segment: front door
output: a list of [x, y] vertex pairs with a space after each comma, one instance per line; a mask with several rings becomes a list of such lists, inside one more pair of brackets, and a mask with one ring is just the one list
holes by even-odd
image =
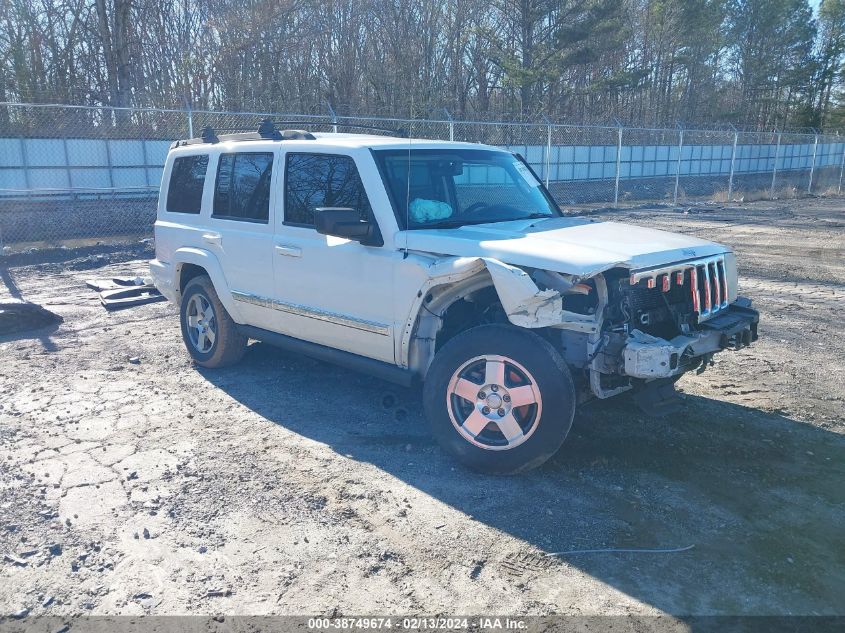
[[327, 206], [356, 208], [365, 216], [372, 218], [372, 210], [353, 158], [349, 155], [297, 152], [291, 151], [285, 155], [284, 194], [274, 240], [275, 297], [273, 306], [278, 312], [279, 330], [291, 336], [387, 362], [394, 363], [392, 287], [392, 269], [400, 254], [381, 247], [365, 246], [358, 242], [319, 234], [314, 227], [314, 208]]

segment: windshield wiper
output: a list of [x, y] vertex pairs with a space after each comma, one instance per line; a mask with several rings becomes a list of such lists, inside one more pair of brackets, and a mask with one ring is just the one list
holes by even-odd
[[537, 212], [516, 218], [501, 218], [489, 219], [469, 220], [449, 219], [431, 223], [426, 223], [413, 228], [420, 229], [455, 228], [463, 226], [509, 222], [530, 219], [539, 219], [541, 218], [550, 219], [556, 216]]
[[473, 225], [490, 223], [491, 220], [451, 220], [444, 220], [436, 222], [422, 224], [414, 228], [422, 229], [439, 228], [455, 228], [468, 225]]

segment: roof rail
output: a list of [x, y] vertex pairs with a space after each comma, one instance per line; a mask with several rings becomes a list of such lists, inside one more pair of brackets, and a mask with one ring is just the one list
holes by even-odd
[[[378, 126], [351, 123], [333, 122], [321, 122], [315, 121], [310, 123], [312, 125], [320, 125], [341, 127], [386, 132], [391, 133], [404, 138], [408, 136], [407, 130], [400, 128], [393, 128]], [[276, 127], [291, 125], [309, 125], [310, 122], [298, 121], [271, 121]], [[269, 119], [264, 120], [269, 122]]]
[[[303, 129], [278, 129], [283, 126], [294, 125], [309, 125], [304, 121], [275, 121], [269, 118], [265, 118], [260, 123], [256, 132], [240, 132], [220, 134], [211, 126], [204, 127], [200, 137], [175, 141], [170, 148], [198, 144], [214, 144], [224, 141], [273, 140], [313, 140], [317, 138], [310, 132]], [[408, 136], [407, 131], [400, 128], [396, 129], [384, 127], [349, 123], [332, 123], [310, 122], [314, 125], [334, 125], [341, 127], [387, 132], [404, 138]], [[227, 128], [218, 131], [234, 132], [237, 128]]]

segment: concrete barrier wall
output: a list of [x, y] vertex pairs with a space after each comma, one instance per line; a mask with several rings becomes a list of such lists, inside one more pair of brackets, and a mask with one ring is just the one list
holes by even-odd
[[[164, 163], [171, 140], [161, 139], [0, 138], [0, 198], [31, 198], [40, 192], [45, 194], [81, 196], [99, 194], [105, 191], [135, 195], [141, 191], [154, 191], [158, 189]], [[728, 176], [731, 171], [733, 145], [623, 145], [618, 158], [619, 176], [621, 180], [683, 176]], [[545, 178], [548, 164], [548, 180], [558, 182], [571, 182], [615, 179], [617, 167], [617, 145], [553, 145], [547, 162], [545, 145], [507, 145], [505, 149], [522, 154], [535, 170]], [[815, 169], [842, 165], [845, 143], [826, 143], [737, 145], [733, 164], [735, 174], [768, 173], [810, 169], [815, 160]]]
[[171, 140], [49, 138], [0, 138], [0, 197], [19, 196], [29, 197], [36, 190], [95, 190], [158, 189], [163, 166]]
[[[686, 145], [680, 148], [680, 165], [678, 160], [679, 145], [622, 145], [619, 161], [620, 179], [676, 176], [677, 172], [682, 176], [711, 175], [730, 176], [733, 145]], [[549, 163], [549, 181], [563, 181], [603, 180], [615, 178], [617, 161], [617, 145], [599, 146], [552, 146]], [[737, 145], [733, 173], [771, 173], [777, 164], [777, 171], [809, 170], [813, 164], [814, 143], [802, 144], [783, 144]], [[841, 166], [845, 147], [844, 143], [819, 143], [816, 148], [815, 168]], [[506, 146], [511, 151], [522, 154], [538, 174], [545, 174], [545, 146], [523, 146]]]

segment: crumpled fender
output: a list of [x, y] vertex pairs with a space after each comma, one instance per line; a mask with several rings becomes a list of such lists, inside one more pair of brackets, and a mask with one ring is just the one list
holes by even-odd
[[597, 324], [594, 316], [575, 313], [562, 309], [563, 298], [560, 293], [551, 289], [541, 290], [526, 272], [520, 268], [506, 264], [497, 259], [484, 257], [449, 257], [431, 263], [426, 271], [429, 277], [428, 287], [458, 281], [477, 274], [486, 268], [490, 275], [500, 300], [510, 322], [520, 327], [529, 328], [537, 328], [557, 326], [590, 333], [596, 331]]
[[[599, 292], [599, 308], [593, 316], [563, 310], [563, 296], [556, 289], [541, 290], [526, 272], [520, 268], [506, 264], [497, 259], [485, 257], [437, 257], [430, 254], [412, 253], [408, 256], [418, 267], [420, 285], [414, 293], [407, 319], [401, 329], [403, 335], [397, 341], [396, 354], [402, 365], [411, 368], [424, 376], [434, 356], [434, 344], [441, 322], [440, 317], [452, 302], [464, 294], [484, 287], [491, 281], [510, 322], [519, 327], [530, 328], [552, 327], [582, 332], [593, 338], [598, 335], [602, 306], [602, 292]], [[605, 286], [599, 276], [595, 281], [601, 290]], [[434, 292], [433, 298], [429, 293], [440, 287], [442, 292]]]
[[510, 322], [520, 327], [529, 328], [536, 328], [558, 326], [585, 332], [595, 332], [597, 327], [595, 317], [564, 310], [562, 306], [563, 299], [560, 293], [551, 289], [541, 290], [524, 270], [489, 258], [482, 258], [493, 280], [497, 293]]
[[503, 263], [494, 259], [482, 258], [490, 274], [502, 305], [510, 321], [515, 325], [528, 328], [544, 327], [562, 322], [562, 295], [553, 289], [541, 290], [524, 270]]

